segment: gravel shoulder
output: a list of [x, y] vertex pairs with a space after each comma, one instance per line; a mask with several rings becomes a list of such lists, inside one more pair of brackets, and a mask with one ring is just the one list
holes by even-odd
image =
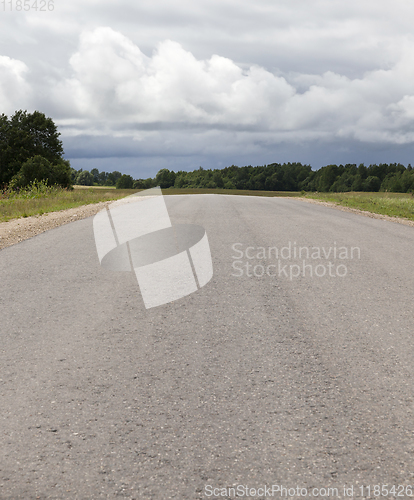
[[42, 233], [46, 231], [68, 223], [83, 219], [94, 215], [108, 205], [113, 201], [95, 203], [60, 211], [47, 213], [42, 215], [34, 216], [23, 218], [13, 219], [9, 221], [0, 223], [0, 250]]
[[[52, 212], [37, 216], [15, 219], [5, 222], [0, 223], [0, 250], [30, 238], [46, 231], [71, 222], [93, 216], [114, 201], [108, 201], [95, 204], [90, 204], [56, 212]], [[305, 198], [291, 197], [283, 197], [326, 206], [348, 212], [356, 213], [363, 216], [395, 222], [414, 227], [414, 221], [402, 218], [386, 216], [343, 206], [330, 202]]]

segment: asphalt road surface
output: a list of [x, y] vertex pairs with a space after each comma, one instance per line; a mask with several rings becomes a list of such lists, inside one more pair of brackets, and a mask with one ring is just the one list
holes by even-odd
[[100, 267], [95, 247], [91, 218], [71, 223], [0, 251], [0, 419], [0, 499], [180, 499], [235, 498], [232, 487], [247, 498], [299, 498], [307, 493], [344, 498], [343, 486], [354, 489], [354, 497], [373, 497], [374, 485], [388, 485], [388, 498], [408, 498], [406, 485], [414, 485], [414, 329], [413, 325], [414, 257], [414, 228], [290, 199], [210, 195], [165, 197], [172, 222], [200, 224], [207, 230], [215, 276], [199, 291], [172, 303], [146, 310], [134, 274], [111, 272]]

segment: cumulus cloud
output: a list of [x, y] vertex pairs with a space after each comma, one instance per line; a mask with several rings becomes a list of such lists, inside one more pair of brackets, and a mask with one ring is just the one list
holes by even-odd
[[275, 74], [257, 65], [243, 68], [228, 58], [216, 55], [201, 61], [175, 41], [167, 40], [159, 43], [151, 56], [147, 56], [126, 36], [108, 27], [101, 27], [82, 34], [78, 49], [70, 60], [73, 76], [59, 84], [55, 95], [56, 105], [63, 103], [81, 118], [103, 123], [117, 133], [130, 133], [136, 128], [159, 130], [163, 127], [217, 129], [272, 132], [274, 140], [293, 140], [320, 137], [347, 137], [359, 140], [401, 142], [412, 141], [414, 92], [412, 86], [414, 74], [414, 46], [407, 43], [399, 59], [391, 68], [368, 71], [360, 78], [351, 78], [329, 71], [322, 74]]
[[254, 66], [245, 71], [229, 59], [216, 55], [207, 60], [198, 60], [178, 43], [168, 40], [159, 44], [152, 57], [147, 57], [129, 39], [109, 28], [99, 28], [81, 35], [79, 50], [69, 59], [75, 75], [58, 87], [57, 102], [64, 101], [63, 95], [71, 99], [70, 107], [74, 106], [80, 116], [92, 116], [111, 119], [124, 119], [128, 122], [141, 123], [179, 123], [228, 126], [247, 126], [268, 125], [268, 106], [279, 107], [295, 92], [283, 77], [278, 77], [259, 67]]
[[1, 112], [8, 113], [12, 113], [15, 109], [14, 107], [16, 103], [20, 101], [27, 102], [27, 98], [30, 91], [29, 85], [26, 80], [26, 76], [28, 69], [26, 65], [21, 61], [5, 56], [0, 56], [0, 106]]

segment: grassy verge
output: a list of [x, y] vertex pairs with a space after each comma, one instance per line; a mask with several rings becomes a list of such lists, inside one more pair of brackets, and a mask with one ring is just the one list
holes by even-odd
[[134, 190], [121, 190], [96, 188], [82, 189], [75, 189], [72, 191], [67, 191], [63, 189], [43, 188], [27, 190], [18, 194], [5, 193], [0, 195], [0, 222], [16, 218], [25, 217], [35, 215], [41, 215], [45, 213], [63, 210], [89, 204], [96, 203], [103, 201], [114, 200], [127, 196], [135, 192]]
[[339, 205], [388, 216], [397, 217], [401, 217], [414, 220], [414, 198], [411, 194], [401, 193], [392, 193], [376, 192], [372, 193], [360, 192], [351, 192], [347, 193], [308, 193], [303, 197], [332, 202]]

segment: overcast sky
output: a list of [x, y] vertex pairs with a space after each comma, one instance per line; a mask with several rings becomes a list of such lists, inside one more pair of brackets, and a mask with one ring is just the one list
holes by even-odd
[[[137, 178], [153, 177], [159, 169], [192, 170], [199, 167], [220, 168], [231, 165], [261, 165], [277, 162], [299, 161], [317, 168], [330, 163], [369, 163], [389, 162], [414, 163], [414, 2], [407, 0], [123, 0], [52, 0], [54, 11], [35, 11], [33, 1], [26, 1], [29, 11], [18, 11], [18, 0], [6, 0], [0, 7], [0, 111], [10, 115], [17, 109], [40, 110], [57, 122], [67, 159], [75, 169], [120, 170]], [[38, 7], [46, 5], [44, 0], [38, 0]]]

